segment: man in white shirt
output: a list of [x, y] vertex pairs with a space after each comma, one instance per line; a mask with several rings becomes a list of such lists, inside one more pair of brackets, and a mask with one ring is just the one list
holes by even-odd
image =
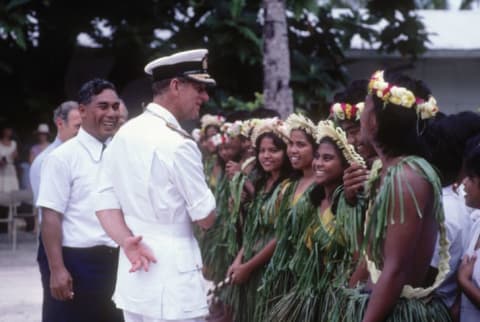
[[43, 265], [43, 269], [49, 277], [50, 290], [53, 300], [46, 304], [46, 313], [43, 321], [54, 322], [74, 322], [79, 321], [100, 322], [113, 322], [122, 321], [122, 312], [116, 309], [111, 299], [115, 282], [118, 256], [116, 245], [105, 233], [95, 215], [94, 194], [97, 188], [97, 176], [104, 150], [116, 128], [118, 120], [119, 99], [113, 84], [102, 79], [94, 79], [84, 84], [79, 91], [78, 99], [82, 125], [76, 137], [64, 143], [48, 155], [44, 161], [37, 205], [42, 208], [41, 236], [47, 260]]
[[144, 113], [125, 124], [114, 137], [102, 163], [98, 199], [96, 203], [97, 214], [105, 230], [121, 247], [117, 282], [114, 297], [115, 304], [123, 310], [126, 322], [203, 321], [208, 312], [200, 251], [192, 230], [192, 222], [207, 230], [215, 220], [215, 199], [205, 181], [200, 152], [196, 143], [181, 127], [178, 121], [197, 118], [201, 104], [209, 99], [206, 87], [216, 83], [208, 74], [206, 63], [207, 50], [201, 49], [178, 53], [155, 60], [146, 66], [145, 71], [153, 76], [153, 102], [148, 105]]
[[[57, 135], [54, 141], [43, 151], [35, 158], [30, 169], [30, 174], [29, 176], [35, 204], [37, 200], [41, 177], [41, 170], [44, 159], [55, 149], [60, 145], [76, 135], [81, 125], [81, 117], [78, 108], [78, 103], [74, 101], [66, 101], [59, 105], [54, 111], [54, 122], [57, 128]], [[40, 241], [37, 256], [37, 260], [42, 278], [43, 295], [42, 318], [43, 321], [47, 321], [47, 308], [52, 307], [47, 304], [54, 299], [50, 295], [49, 278], [48, 270], [43, 269], [48, 266], [47, 260], [41, 239]], [[39, 220], [41, 223], [41, 210], [37, 209]]]
[[60, 145], [75, 136], [76, 136], [81, 125], [81, 117], [78, 108], [78, 103], [74, 101], [66, 101], [59, 105], [54, 111], [53, 120], [57, 128], [57, 135], [54, 141], [43, 151], [36, 157], [31, 166], [29, 175], [31, 188], [33, 193], [35, 203], [38, 197], [41, 174], [41, 169], [44, 159], [55, 149]]

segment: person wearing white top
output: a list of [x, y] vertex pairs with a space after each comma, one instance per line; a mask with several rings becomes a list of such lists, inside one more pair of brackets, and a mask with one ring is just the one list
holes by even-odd
[[78, 321], [101, 322], [115, 322], [123, 320], [121, 311], [117, 310], [111, 300], [116, 276], [118, 253], [115, 242], [106, 235], [95, 215], [94, 193], [97, 187], [97, 175], [105, 147], [116, 128], [118, 119], [119, 99], [113, 84], [101, 79], [94, 79], [84, 84], [79, 91], [79, 109], [82, 120], [82, 125], [77, 135], [54, 150], [46, 158], [43, 163], [37, 206], [42, 208], [41, 235], [47, 261], [41, 264], [49, 276], [50, 292], [53, 298], [47, 305], [43, 321], [54, 322], [74, 322]]
[[196, 143], [181, 127], [178, 121], [197, 118], [201, 104], [208, 100], [206, 86], [216, 84], [206, 71], [206, 50], [193, 50], [158, 59], [146, 65], [146, 72], [153, 75], [153, 102], [148, 105], [144, 113], [128, 122], [117, 132], [105, 154], [102, 164], [96, 207], [98, 216], [105, 230], [121, 247], [117, 282], [114, 297], [117, 307], [122, 308], [126, 322], [203, 321], [208, 312], [200, 251], [192, 229], [193, 222], [204, 229], [209, 228], [215, 221], [215, 199], [205, 180], [200, 152]]
[[[460, 318], [460, 322], [475, 322], [480, 321], [480, 261], [478, 258], [480, 255], [480, 221], [477, 220], [472, 228], [469, 240], [470, 241], [464, 257], [458, 271], [458, 281], [462, 292]], [[466, 176], [463, 181], [465, 193], [465, 199], [466, 205], [475, 209], [480, 209], [480, 146], [476, 146], [468, 155], [465, 161], [465, 170]]]
[[[449, 242], [449, 247], [450, 261], [449, 259], [450, 270], [446, 277], [444, 282], [434, 291], [443, 301], [448, 308], [452, 308], [455, 303], [457, 296], [458, 285], [456, 275], [457, 270], [469, 240], [470, 229], [473, 223], [466, 208], [463, 196], [458, 193], [450, 185], [442, 188], [442, 200], [445, 217], [445, 221], [447, 233], [447, 238]], [[432, 267], [438, 268], [440, 259], [439, 254], [440, 246], [437, 238], [435, 250], [431, 263]]]
[[34, 201], [35, 203], [38, 197], [41, 175], [41, 170], [43, 162], [47, 155], [48, 155], [61, 144], [76, 136], [81, 125], [81, 118], [80, 113], [78, 110], [78, 103], [74, 101], [67, 101], [60, 104], [53, 112], [53, 119], [57, 129], [57, 135], [54, 141], [43, 151], [36, 157], [31, 166], [29, 175], [30, 183], [32, 189]]
[[[30, 185], [32, 189], [34, 204], [37, 202], [41, 176], [41, 170], [44, 159], [54, 150], [64, 142], [65, 142], [76, 135], [81, 125], [81, 117], [78, 108], [78, 103], [73, 101], [66, 101], [59, 105], [54, 111], [54, 121], [57, 128], [57, 135], [54, 141], [43, 151], [35, 158], [30, 169]], [[53, 300], [50, 293], [49, 282], [49, 275], [47, 271], [43, 269], [46, 265], [47, 261], [41, 240], [40, 238], [37, 254], [37, 262], [39, 263], [43, 292], [42, 320], [46, 321], [47, 313], [47, 309], [52, 306], [47, 303]], [[40, 223], [41, 221], [41, 209], [37, 209], [37, 213]]]

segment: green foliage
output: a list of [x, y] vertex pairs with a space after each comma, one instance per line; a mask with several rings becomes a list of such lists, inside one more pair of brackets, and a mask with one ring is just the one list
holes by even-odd
[[[152, 58], [182, 50], [204, 47], [210, 49], [209, 68], [219, 85], [213, 94], [209, 108], [234, 109], [253, 109], [262, 104], [256, 93], [263, 91], [262, 45], [262, 29], [260, 16], [261, 0], [138, 0], [134, 1], [94, 0], [73, 1], [47, 0], [40, 1], [14, 0], [0, 4], [0, 78], [4, 91], [4, 116], [24, 122], [17, 110], [34, 111], [47, 115], [61, 101], [74, 95], [79, 85], [99, 69], [98, 74], [113, 81], [120, 91], [133, 80], [144, 77], [143, 66]], [[334, 19], [329, 6], [319, 6], [315, 0], [287, 0], [286, 4], [292, 15], [288, 15], [290, 55], [292, 75], [291, 82], [295, 106], [317, 118], [326, 114], [328, 99], [338, 86], [349, 81], [344, 67], [348, 62], [343, 52], [350, 48], [351, 39], [357, 34], [368, 42], [380, 42], [379, 51], [396, 52], [413, 58], [425, 50], [424, 44], [428, 37], [423, 25], [411, 11], [414, 6], [413, 1], [368, 1], [371, 16], [366, 17], [355, 11]], [[71, 76], [75, 83], [65, 84], [67, 72], [79, 54], [92, 66], [90, 73], [87, 68]], [[77, 35], [85, 32], [100, 48], [79, 48]], [[371, 27], [383, 18], [388, 20], [387, 27], [379, 33]], [[158, 30], [170, 36], [161, 38], [157, 36]], [[35, 113], [31, 122], [44, 117]], [[104, 26], [111, 30], [106, 34]], [[108, 71], [106, 76], [101, 70]], [[317, 18], [312, 21], [312, 14]]]
[[403, 56], [407, 56], [415, 58], [420, 54], [424, 53], [427, 49], [425, 44], [428, 42], [428, 34], [423, 23], [422, 23], [417, 15], [413, 13], [415, 6], [415, 1], [403, 1], [387, 2], [380, 0], [373, 0], [368, 3], [369, 12], [372, 18], [372, 22], [379, 23], [383, 18], [388, 23], [380, 33], [378, 39], [381, 43], [378, 49], [387, 53], [398, 52]]
[[[27, 12], [23, 7], [31, 1], [29, 0], [12, 0], [10, 1], [0, 3], [0, 37], [12, 42], [25, 51], [27, 48], [27, 28], [29, 23], [27, 17]], [[6, 69], [1, 68], [5, 70], [9, 70], [8, 66]]]
[[254, 93], [255, 99], [252, 101], [244, 101], [231, 96], [226, 99], [221, 101], [221, 109], [224, 110], [228, 110], [232, 111], [235, 110], [241, 110], [252, 111], [263, 106], [264, 103], [263, 94], [256, 92]]

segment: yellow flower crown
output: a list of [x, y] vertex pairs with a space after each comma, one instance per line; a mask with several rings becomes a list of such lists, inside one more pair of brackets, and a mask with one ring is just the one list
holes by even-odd
[[327, 137], [331, 138], [336, 144], [341, 151], [348, 163], [351, 164], [356, 163], [361, 165], [365, 165], [364, 159], [357, 153], [352, 145], [348, 143], [346, 135], [344, 131], [339, 127], [335, 127], [334, 123], [330, 120], [319, 121], [317, 128], [317, 133], [316, 135], [318, 144], [322, 138]]
[[335, 103], [331, 106], [331, 114], [336, 121], [350, 120], [359, 121], [361, 113], [364, 108], [364, 102], [360, 102], [354, 105], [339, 102]]
[[201, 117], [200, 121], [201, 127], [201, 131], [204, 132], [207, 127], [212, 125], [220, 128], [224, 123], [225, 122], [225, 118], [223, 116], [217, 115], [206, 114]]
[[385, 104], [390, 103], [407, 108], [412, 108], [415, 104], [417, 114], [419, 114], [422, 120], [434, 117], [439, 110], [434, 97], [431, 95], [427, 101], [420, 98], [416, 98], [413, 92], [403, 87], [396, 86], [389, 83], [384, 80], [384, 71], [380, 70], [375, 72], [372, 76], [368, 85], [368, 93], [376, 96], [382, 100]]
[[285, 124], [286, 122], [289, 137], [290, 137], [291, 131], [300, 129], [305, 131], [306, 133], [310, 135], [316, 140], [317, 131], [316, 128], [315, 124], [308, 118], [303, 115], [299, 114], [293, 113], [286, 119]]
[[251, 137], [251, 141], [254, 148], [257, 140], [262, 134], [271, 132], [276, 135], [287, 144], [289, 140], [289, 134], [288, 129], [284, 121], [275, 117], [276, 118], [271, 118], [259, 120], [260, 121], [253, 130]]

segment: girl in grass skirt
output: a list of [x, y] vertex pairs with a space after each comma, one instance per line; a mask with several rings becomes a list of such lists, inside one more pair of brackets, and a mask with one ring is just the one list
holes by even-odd
[[[369, 204], [366, 217], [363, 247], [366, 265], [359, 266], [358, 270], [364, 270], [369, 279], [365, 284], [358, 280], [352, 280], [350, 284], [359, 285], [355, 288], [338, 287], [334, 291], [335, 295], [330, 303], [328, 321], [362, 321], [366, 322], [389, 321], [441, 322], [450, 320], [449, 312], [441, 300], [432, 296], [432, 292], [442, 283], [449, 269], [448, 243], [446, 236], [441, 198], [441, 185], [437, 174], [423, 157], [426, 151], [421, 134], [428, 130], [426, 120], [433, 117], [438, 110], [434, 99], [423, 83], [400, 75], [386, 74], [381, 70], [372, 75], [368, 88], [369, 92], [365, 102], [365, 108], [360, 117], [362, 139], [371, 144], [382, 162], [382, 168], [374, 172], [366, 187]], [[438, 233], [440, 245], [438, 272], [431, 272], [430, 265]]]
[[285, 120], [289, 131], [289, 142], [287, 150], [288, 157], [295, 172], [290, 178], [278, 186], [274, 194], [276, 198], [274, 211], [277, 219], [275, 226], [275, 239], [276, 245], [274, 253], [263, 276], [257, 303], [254, 321], [267, 321], [272, 307], [281, 298], [289, 291], [294, 283], [294, 276], [289, 266], [291, 257], [295, 254], [296, 243], [300, 238], [316, 213], [316, 208], [310, 201], [309, 194], [315, 186], [313, 171], [311, 165], [314, 153], [317, 149], [316, 136], [316, 127], [309, 119], [297, 114], [293, 114]]

